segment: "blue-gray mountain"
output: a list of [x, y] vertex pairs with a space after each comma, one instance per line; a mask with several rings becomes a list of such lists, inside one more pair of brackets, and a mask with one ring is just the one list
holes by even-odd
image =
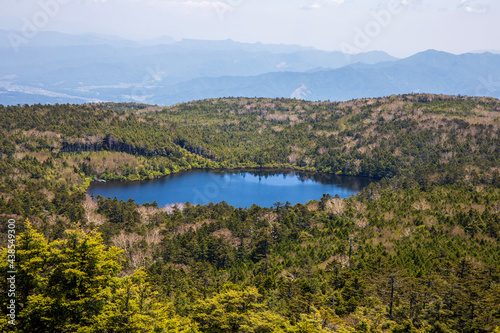
[[78, 103], [94, 101], [132, 101], [167, 105], [196, 99], [233, 96], [260, 97], [292, 97], [310, 100], [344, 100], [361, 97], [375, 97], [393, 94], [417, 92], [490, 96], [500, 98], [500, 55], [488, 53], [455, 55], [434, 51], [423, 52], [405, 59], [396, 59], [383, 52], [371, 52], [350, 56], [337, 52], [328, 52], [292, 45], [245, 44], [232, 41], [210, 41], [184, 40], [177, 42], [167, 36], [154, 40], [135, 42], [114, 37], [88, 34], [75, 36], [52, 32], [41, 32], [21, 45], [15, 50], [8, 40], [15, 34], [22, 37], [20, 32], [0, 31], [0, 104], [65, 103]]
[[454, 55], [430, 50], [405, 59], [368, 65], [364, 64], [354, 64], [337, 69], [303, 73], [293, 72], [271, 73], [250, 77], [240, 77], [228, 76], [216, 78], [201, 78], [177, 84], [167, 91], [152, 98], [153, 103], [173, 103], [179, 100], [202, 99], [209, 97], [234, 96], [285, 97], [295, 97], [308, 100], [335, 100], [339, 101], [367, 97], [379, 97], [393, 94], [420, 93], [500, 97], [500, 55], [490, 53]]

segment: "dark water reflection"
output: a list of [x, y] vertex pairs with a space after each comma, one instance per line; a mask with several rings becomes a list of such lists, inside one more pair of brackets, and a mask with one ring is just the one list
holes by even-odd
[[276, 202], [305, 203], [310, 200], [321, 198], [323, 194], [337, 195], [342, 198], [355, 194], [375, 180], [366, 178], [334, 175], [319, 173], [309, 173], [271, 170], [247, 171], [215, 170], [211, 171], [188, 171], [172, 175], [159, 179], [136, 182], [119, 182], [93, 183], [87, 192], [106, 197], [116, 197], [120, 200], [134, 199], [139, 204], [156, 201], [160, 206], [176, 203], [206, 204], [210, 202], [216, 203], [223, 201], [236, 207], [249, 207], [254, 203], [260, 206], [269, 207]]

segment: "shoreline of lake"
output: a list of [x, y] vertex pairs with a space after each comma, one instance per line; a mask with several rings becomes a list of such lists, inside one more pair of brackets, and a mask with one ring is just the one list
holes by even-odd
[[290, 168], [282, 167], [284, 168], [262, 167], [226, 167], [222, 168], [198, 168], [184, 169], [170, 173], [170, 174], [158, 176], [155, 178], [145, 178], [133, 180], [113, 179], [109, 180], [105, 179], [93, 179], [85, 190], [86, 192], [91, 185], [103, 180], [107, 183], [119, 182], [122, 183], [131, 183], [161, 179], [169, 176], [181, 174], [186, 172], [199, 171], [208, 171], [212, 172], [221, 171], [221, 172], [228, 171], [233, 171], [233, 170], [242, 172], [261, 171], [293, 172], [330, 175], [334, 176], [349, 177], [353, 177], [365, 179], [374, 181], [378, 181], [383, 178], [377, 178], [365, 176], [357, 175], [337, 174], [324, 171], [295, 168]]
[[376, 180], [365, 177], [338, 175], [321, 172], [298, 171], [290, 169], [264, 168], [234, 168], [230, 169], [195, 169], [185, 170], [163, 177], [139, 181], [112, 181], [105, 183], [93, 182], [85, 192], [106, 197], [116, 197], [121, 200], [133, 199], [140, 204], [156, 201], [160, 206], [177, 202], [188, 202], [202, 205], [224, 201], [232, 205], [242, 207], [248, 207], [255, 203], [260, 206], [268, 206], [277, 201], [288, 201], [296, 203], [305, 203], [311, 200], [319, 200], [325, 192], [333, 196], [338, 195], [345, 197], [356, 195], [365, 187]]

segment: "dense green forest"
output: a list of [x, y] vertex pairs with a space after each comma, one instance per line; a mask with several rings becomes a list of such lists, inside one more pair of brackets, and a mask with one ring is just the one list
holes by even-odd
[[[234, 98], [202, 100], [168, 107], [124, 103], [0, 106], [0, 208], [1, 223], [0, 301], [4, 315], [0, 319], [1, 332], [500, 332], [500, 101], [489, 98], [413, 94], [342, 102], [309, 102], [292, 99]], [[300, 205], [277, 201], [272, 207], [235, 208], [223, 202], [201, 206], [159, 207], [155, 202], [142, 205], [110, 198], [88, 196], [85, 191], [93, 179], [132, 180], [156, 178], [186, 169], [283, 168], [379, 178], [356, 196], [343, 199], [326, 196]], [[9, 219], [15, 220], [16, 326], [9, 324], [9, 263]]]

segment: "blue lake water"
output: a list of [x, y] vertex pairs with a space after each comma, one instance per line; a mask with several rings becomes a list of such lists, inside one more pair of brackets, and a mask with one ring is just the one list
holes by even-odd
[[211, 202], [216, 203], [223, 201], [236, 207], [249, 207], [254, 203], [260, 206], [269, 207], [276, 202], [305, 203], [314, 199], [319, 200], [323, 194], [337, 195], [342, 198], [358, 193], [364, 187], [374, 180], [366, 178], [332, 175], [328, 174], [274, 171], [187, 171], [163, 177], [159, 179], [134, 182], [119, 182], [93, 183], [87, 192], [106, 197], [115, 197], [120, 200], [134, 199], [139, 204], [156, 201], [160, 206], [175, 203], [207, 204]]

